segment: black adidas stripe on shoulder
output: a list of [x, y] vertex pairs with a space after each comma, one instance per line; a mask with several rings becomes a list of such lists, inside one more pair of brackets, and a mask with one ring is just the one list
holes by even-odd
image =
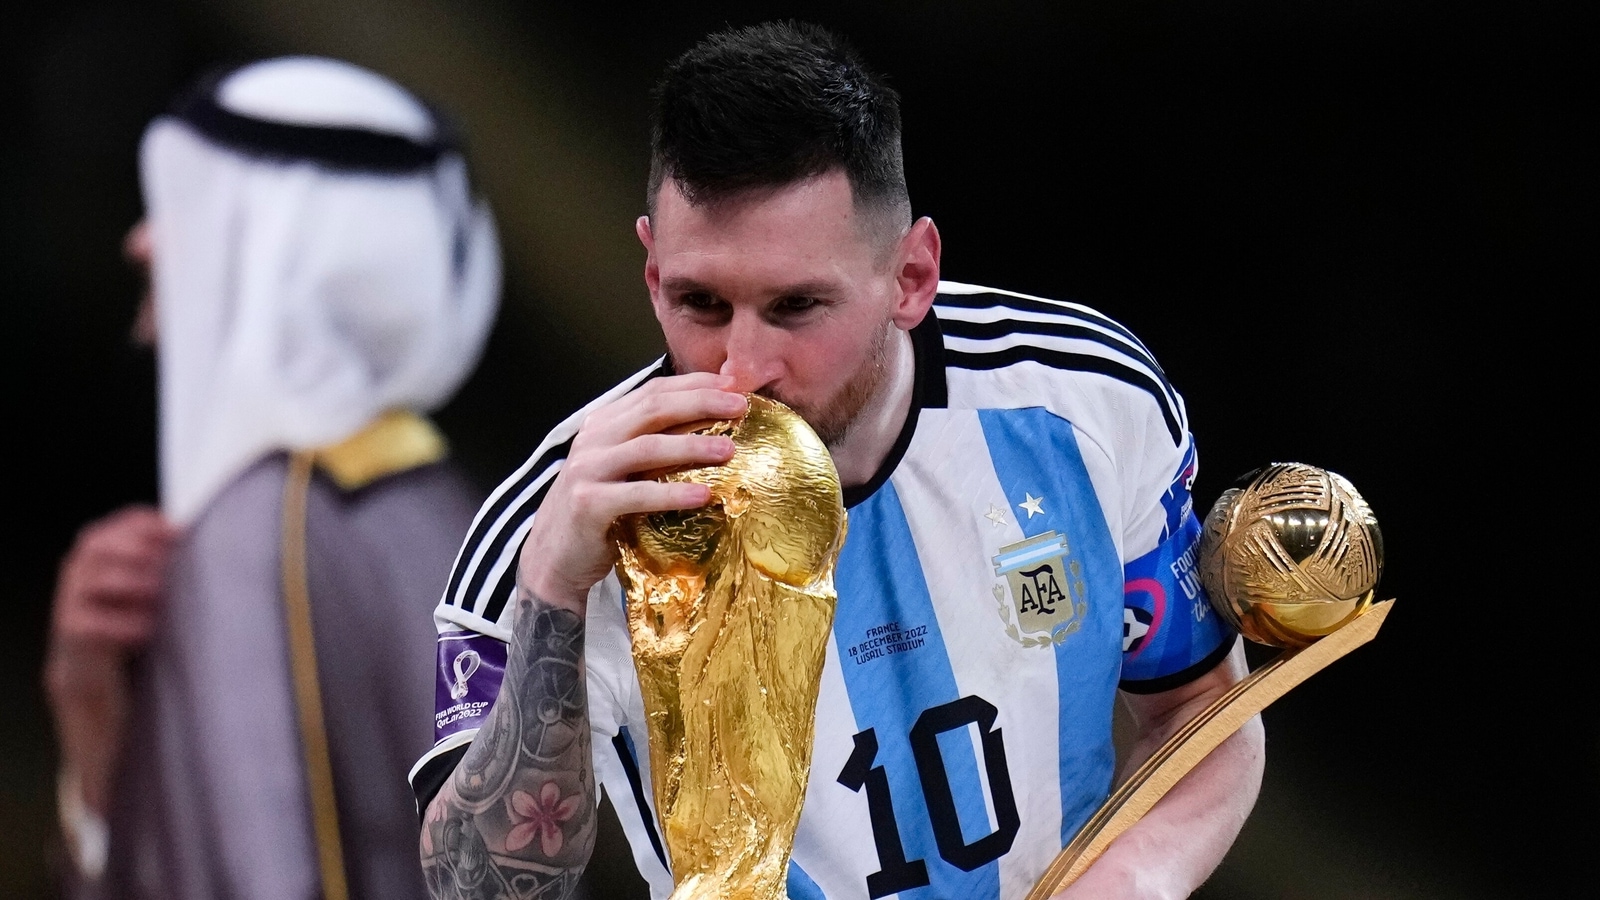
[[947, 345], [944, 352], [946, 364], [951, 368], [974, 370], [990, 370], [1002, 368], [1024, 361], [1031, 361], [1057, 369], [1092, 372], [1108, 376], [1148, 392], [1157, 400], [1174, 445], [1181, 445], [1183, 429], [1174, 405], [1168, 401], [1160, 383], [1138, 369], [1111, 359], [1090, 354], [1078, 354], [1027, 346], [1011, 347], [987, 353], [970, 353], [952, 349]]
[[1123, 326], [1092, 311], [998, 293], [940, 294], [935, 308], [974, 309], [1006, 308], [1050, 315], [1050, 320], [1005, 318], [984, 323], [947, 316], [938, 319], [944, 337], [993, 342], [1014, 335], [1048, 337], [1087, 342], [1113, 351], [1110, 357], [1030, 344], [997, 346], [992, 349], [960, 349], [945, 343], [944, 358], [947, 367], [972, 370], [993, 370], [1028, 361], [1063, 370], [1093, 372], [1111, 377], [1149, 393], [1162, 409], [1163, 417], [1175, 445], [1181, 445], [1184, 427], [1177, 393], [1145, 346]]
[[[444, 593], [444, 603], [473, 611], [490, 621], [495, 621], [503, 610], [515, 577], [515, 566], [509, 566], [498, 581], [486, 609], [476, 610], [484, 587], [497, 561], [501, 559], [519, 528], [540, 506], [554, 480], [554, 476], [546, 478], [551, 469], [564, 460], [571, 448], [572, 437], [545, 451], [512, 482], [506, 484], [476, 519], [459, 554]], [[628, 387], [629, 392], [652, 379], [671, 372], [663, 362]], [[532, 495], [520, 500], [541, 478], [545, 481]]]
[[1068, 321], [1046, 321], [1007, 319], [985, 322], [977, 322], [951, 318], [941, 318], [942, 334], [976, 340], [994, 340], [1016, 334], [1063, 338], [1091, 342], [1133, 359], [1143, 365], [1161, 385], [1168, 398], [1175, 398], [1175, 392], [1160, 366], [1148, 353], [1117, 340], [1098, 330]]
[[[507, 507], [556, 465], [565, 459], [573, 442], [569, 439], [550, 449], [514, 488], [497, 499], [492, 517], [485, 516], [484, 536], [474, 543], [470, 555], [466, 556], [471, 574], [462, 597], [466, 603], [475, 605], [494, 565], [503, 555], [519, 528], [540, 506], [554, 480], [553, 474], [509, 517], [501, 518]], [[506, 601], [496, 594], [486, 610], [476, 611], [489, 621], [496, 621]], [[514, 575], [515, 565], [507, 566], [506, 574]], [[459, 585], [459, 579], [452, 576], [452, 590]], [[488, 545], [481, 554], [477, 549], [486, 540]], [[494, 531], [494, 525], [501, 522], [502, 526]]]
[[1139, 339], [1122, 324], [1087, 307], [1075, 306], [1034, 297], [1021, 296], [990, 290], [968, 293], [940, 293], [935, 301], [938, 306], [966, 309], [987, 309], [999, 307], [1020, 311], [1039, 313], [1089, 322], [1120, 335], [1133, 347], [1153, 362], [1153, 356]]
[[1093, 310], [1031, 298], [991, 293], [938, 295], [937, 305], [949, 309], [1003, 309], [1009, 311], [1022, 311], [1050, 316], [1050, 320], [1026, 319], [1010, 317], [989, 322], [976, 322], [955, 318], [942, 318], [941, 325], [945, 334], [976, 339], [992, 339], [1016, 333], [1092, 341], [1114, 351], [1131, 357], [1147, 368], [1161, 383], [1169, 398], [1175, 400], [1176, 394], [1161, 367], [1147, 347], [1125, 326]]
[[497, 622], [514, 593], [517, 574], [517, 566], [513, 564], [506, 567], [497, 581], [488, 603], [481, 614], [488, 621]]

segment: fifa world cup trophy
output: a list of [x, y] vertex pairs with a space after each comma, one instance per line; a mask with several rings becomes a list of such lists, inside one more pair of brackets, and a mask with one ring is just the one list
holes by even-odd
[[624, 516], [611, 531], [619, 553], [618, 572], [627, 594], [632, 651], [647, 714], [652, 786], [676, 884], [672, 900], [781, 900], [809, 772], [815, 708], [836, 601], [832, 575], [847, 530], [840, 483], [827, 449], [800, 416], [781, 403], [752, 395], [748, 413], [738, 420], [713, 422], [693, 430], [732, 436], [737, 452], [726, 465], [662, 473], [660, 479], [697, 481], [711, 486], [714, 500], [700, 509]]
[[1301, 463], [1275, 463], [1247, 474], [1217, 499], [1204, 522], [1199, 551], [1201, 577], [1213, 608], [1252, 642], [1284, 649], [1182, 728], [1109, 797], [1038, 880], [1026, 900], [1044, 900], [1074, 881], [1107, 847], [1215, 747], [1287, 690], [1374, 637], [1394, 601], [1372, 602], [1383, 564], [1383, 540], [1373, 513], [1351, 482], [1336, 473]]

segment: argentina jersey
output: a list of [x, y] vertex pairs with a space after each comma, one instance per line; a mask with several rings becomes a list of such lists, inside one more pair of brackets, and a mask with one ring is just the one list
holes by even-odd
[[[1190, 495], [1197, 463], [1181, 399], [1142, 344], [1118, 324], [1085, 307], [944, 281], [932, 313], [912, 333], [917, 369], [911, 413], [891, 454], [872, 482], [846, 490], [850, 529], [836, 571], [837, 608], [817, 705], [812, 766], [786, 887], [792, 900], [859, 898], [1020, 898], [1108, 794], [1116, 761], [1111, 728], [1117, 690], [1156, 692], [1191, 681], [1222, 661], [1235, 637], [1210, 609], [1193, 568], [1199, 529]], [[475, 528], [450, 583], [484, 586], [447, 596], [436, 615], [440, 636], [438, 744], [413, 770], [413, 783], [424, 806], [459, 758], [499, 685], [516, 544], [576, 425], [568, 421], [505, 492], [525, 498], [484, 505], [497, 527]], [[586, 654], [596, 776], [616, 810], [654, 898], [672, 891], [670, 864], [654, 812], [643, 706], [630, 657], [623, 591], [613, 575], [591, 591]], [[628, 391], [658, 370], [643, 372], [613, 393]]]

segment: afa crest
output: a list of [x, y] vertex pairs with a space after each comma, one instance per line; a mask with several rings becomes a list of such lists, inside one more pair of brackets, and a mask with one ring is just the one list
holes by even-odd
[[1003, 576], [1005, 580], [994, 585], [993, 591], [1007, 634], [1024, 646], [1048, 646], [1061, 643], [1080, 628], [1087, 610], [1081, 564], [1072, 558], [1066, 538], [1052, 530], [1020, 542], [1003, 546], [993, 560], [995, 576]]

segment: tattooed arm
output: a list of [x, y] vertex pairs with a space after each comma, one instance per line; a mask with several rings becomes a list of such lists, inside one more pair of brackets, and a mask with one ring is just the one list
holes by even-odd
[[616, 518], [627, 513], [698, 507], [710, 500], [710, 489], [700, 484], [635, 480], [634, 474], [672, 467], [722, 464], [733, 455], [732, 441], [724, 436], [662, 433], [687, 423], [742, 415], [748, 405], [730, 377], [704, 373], [658, 378], [587, 415], [525, 538], [519, 557], [512, 638], [500, 694], [462, 760], [427, 809], [421, 839], [422, 863], [430, 890], [436, 899], [522, 897], [556, 900], [572, 895], [594, 841], [596, 806], [583, 653], [588, 590], [609, 572], [615, 558], [606, 533]]
[[514, 628], [501, 694], [465, 756], [429, 807], [421, 839], [422, 866], [430, 892], [436, 898], [522, 897], [563, 898], [572, 896], [594, 841], [596, 808], [584, 674], [584, 612], [548, 603], [519, 586]]

